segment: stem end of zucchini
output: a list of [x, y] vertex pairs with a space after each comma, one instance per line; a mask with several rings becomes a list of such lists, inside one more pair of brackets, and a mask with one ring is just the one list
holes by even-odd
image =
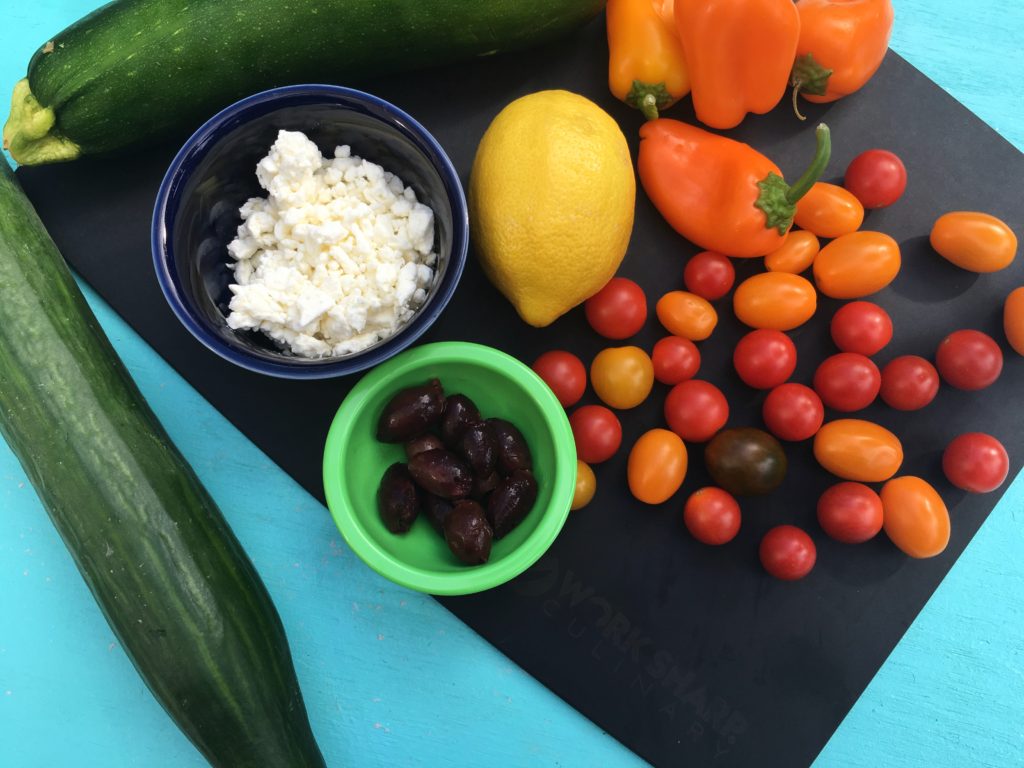
[[80, 146], [60, 134], [56, 127], [56, 118], [53, 110], [40, 104], [33, 94], [27, 78], [23, 78], [15, 86], [12, 99], [11, 114], [3, 129], [3, 146], [20, 165], [35, 165], [73, 160], [81, 155]]

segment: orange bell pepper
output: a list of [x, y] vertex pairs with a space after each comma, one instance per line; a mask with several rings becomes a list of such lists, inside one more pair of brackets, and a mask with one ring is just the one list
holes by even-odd
[[816, 132], [817, 148], [813, 161], [802, 177], [791, 186], [785, 182], [778, 167], [769, 159], [748, 145], [681, 122], [663, 118], [645, 123], [640, 129], [638, 172], [643, 188], [657, 209], [674, 229], [699, 247], [734, 257], [758, 257], [777, 250], [784, 242], [792, 225], [797, 201], [808, 192], [827, 166], [831, 150], [830, 134], [826, 124], [819, 125]]
[[609, 50], [609, 86], [613, 95], [631, 106], [641, 110], [648, 119], [657, 119], [659, 110], [669, 107], [690, 91], [688, 72], [681, 45], [672, 26], [663, 14], [671, 11], [663, 6], [663, 0], [609, 0], [606, 12], [607, 31]]
[[763, 114], [775, 107], [787, 92], [800, 31], [800, 20], [792, 0], [676, 0], [674, 8], [675, 21], [690, 75], [694, 107], [699, 120], [712, 128], [727, 129], [739, 125], [748, 112]]

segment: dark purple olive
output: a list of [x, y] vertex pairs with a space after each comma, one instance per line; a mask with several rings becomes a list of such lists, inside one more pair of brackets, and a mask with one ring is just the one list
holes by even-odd
[[438, 379], [433, 379], [428, 384], [406, 388], [397, 393], [385, 406], [379, 420], [377, 430], [377, 440], [390, 443], [405, 442], [421, 435], [441, 420], [445, 406], [444, 392]]
[[411, 459], [415, 455], [430, 450], [443, 449], [444, 445], [436, 435], [430, 433], [426, 433], [410, 440], [406, 442], [405, 447], [406, 456]]
[[497, 441], [498, 469], [504, 475], [509, 475], [516, 470], [532, 470], [532, 459], [529, 448], [521, 432], [510, 422], [497, 418], [492, 418], [487, 421], [492, 427]]
[[419, 492], [406, 465], [401, 463], [396, 463], [387, 468], [382, 478], [378, 492], [378, 506], [381, 517], [388, 530], [393, 533], [405, 533], [410, 529], [419, 511]]
[[486, 476], [475, 475], [474, 481], [470, 496], [476, 500], [481, 501], [492, 491], [498, 486], [502, 479], [498, 472], [494, 471]]
[[463, 432], [469, 425], [480, 422], [482, 418], [478, 409], [471, 399], [461, 394], [452, 394], [446, 400], [445, 412], [440, 424], [440, 435], [445, 445], [451, 449], [455, 449]]
[[471, 470], [459, 457], [449, 451], [441, 449], [427, 451], [417, 454], [411, 458], [408, 465], [409, 471], [416, 482], [423, 490], [446, 499], [456, 499], [468, 496], [472, 489], [473, 477]]
[[500, 539], [518, 526], [531, 510], [537, 498], [538, 490], [536, 479], [529, 470], [517, 469], [493, 491], [488, 499], [487, 516], [493, 530], [495, 539]]
[[492, 426], [484, 421], [469, 425], [464, 429], [458, 442], [457, 451], [466, 461], [477, 476], [487, 476], [495, 471], [497, 459], [497, 441]]
[[447, 544], [454, 555], [463, 563], [474, 565], [486, 563], [490, 555], [493, 533], [489, 525], [483, 509], [479, 503], [471, 500], [461, 500], [456, 503], [444, 522], [444, 533]]
[[423, 499], [422, 503], [424, 514], [437, 531], [443, 535], [444, 531], [444, 521], [451, 512], [453, 508], [452, 503], [447, 500], [426, 492], [422, 492]]

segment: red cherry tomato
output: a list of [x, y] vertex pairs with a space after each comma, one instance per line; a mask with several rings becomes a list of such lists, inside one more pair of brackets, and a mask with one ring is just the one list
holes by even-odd
[[851, 412], [865, 408], [875, 400], [880, 389], [881, 377], [877, 366], [864, 355], [844, 352], [829, 357], [820, 364], [814, 376], [813, 386], [825, 405], [838, 411]]
[[889, 206], [901, 197], [905, 190], [907, 182], [907, 171], [899, 157], [887, 150], [873, 149], [859, 154], [848, 166], [843, 183], [846, 189], [853, 193], [865, 208], [872, 209]]
[[894, 409], [906, 411], [917, 410], [926, 406], [936, 397], [940, 384], [939, 375], [934, 366], [927, 360], [918, 356], [906, 355], [895, 358], [886, 365], [881, 372], [880, 396], [885, 403]]
[[883, 507], [881, 499], [877, 493], [868, 486], [855, 482], [842, 482], [828, 488], [819, 499], [817, 506], [817, 515], [819, 523], [827, 535], [840, 542], [853, 544], [865, 542], [878, 534], [883, 525]]
[[959, 330], [949, 335], [940, 343], [936, 356], [936, 366], [944, 381], [958, 389], [969, 390], [978, 390], [990, 386], [1000, 375], [1003, 364], [1003, 356], [998, 344], [987, 334], [974, 330]]
[[762, 411], [763, 419], [769, 431], [780, 439], [790, 441], [801, 441], [813, 437], [821, 427], [824, 417], [824, 409], [821, 399], [815, 391], [804, 385], [796, 383], [785, 383], [773, 389], [764, 400]]
[[586, 318], [594, 330], [600, 335], [610, 339], [625, 339], [637, 333], [643, 326], [647, 317], [647, 308], [646, 297], [641, 287], [633, 281], [622, 277], [614, 277], [601, 290], [586, 301], [584, 307]]
[[684, 507], [684, 522], [691, 535], [701, 543], [714, 546], [724, 544], [735, 538], [741, 526], [741, 511], [738, 503], [732, 495], [718, 487], [705, 487], [694, 492], [687, 500]]
[[801, 579], [811, 571], [816, 561], [816, 548], [810, 536], [800, 528], [790, 525], [780, 525], [769, 530], [762, 539], [759, 548], [759, 554], [762, 565], [768, 573], [776, 578], [789, 581]]
[[750, 332], [740, 339], [735, 348], [733, 356], [734, 366], [740, 378], [749, 386], [759, 389], [770, 389], [786, 381], [793, 373], [797, 360], [796, 347], [790, 338], [782, 331], [767, 329], [759, 329]]
[[708, 250], [694, 255], [687, 264], [684, 270], [684, 283], [688, 291], [697, 295], [709, 301], [714, 301], [724, 296], [733, 286], [735, 279], [735, 270], [729, 258], [720, 254]]
[[707, 442], [724, 426], [728, 419], [729, 409], [728, 403], [723, 393], [714, 385], [706, 381], [691, 379], [674, 386], [666, 398], [664, 409], [665, 418], [671, 430], [688, 442]]
[[556, 350], [543, 353], [533, 364], [533, 369], [552, 390], [563, 407], [570, 407], [579, 401], [583, 395], [586, 387], [586, 370], [581, 360], [576, 356], [568, 352]]
[[655, 345], [652, 352], [652, 360], [654, 371], [654, 377], [663, 384], [674, 385], [691, 378], [696, 375], [701, 363], [700, 353], [696, 345], [690, 340], [675, 336], [669, 336], [659, 340]]
[[943, 471], [949, 481], [958, 488], [972, 493], [986, 493], [995, 490], [1005, 481], [1009, 470], [1009, 460], [1005, 447], [995, 437], [982, 433], [966, 433], [955, 438], [946, 448], [943, 455]]
[[834, 314], [830, 328], [832, 337], [836, 345], [841, 351], [858, 353], [867, 356], [874, 355], [889, 343], [893, 335], [893, 325], [890, 317], [884, 309], [876, 304], [865, 301], [855, 301], [844, 305]]
[[621, 424], [613, 412], [604, 406], [594, 405], [587, 405], [576, 410], [569, 418], [570, 425], [575, 441], [578, 459], [589, 464], [601, 463], [612, 457], [621, 445], [622, 437]]

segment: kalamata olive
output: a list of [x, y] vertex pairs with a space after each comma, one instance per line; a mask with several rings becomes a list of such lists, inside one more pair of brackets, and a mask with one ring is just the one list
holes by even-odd
[[401, 463], [394, 463], [384, 472], [378, 492], [378, 506], [381, 517], [388, 530], [393, 533], [404, 533], [410, 529], [419, 511], [420, 505], [419, 492], [407, 466]]
[[447, 544], [454, 555], [462, 562], [473, 565], [486, 563], [490, 555], [493, 533], [489, 525], [483, 509], [479, 503], [471, 500], [462, 500], [456, 503], [444, 522], [444, 533]]
[[498, 469], [504, 475], [509, 475], [517, 469], [532, 470], [532, 459], [529, 448], [521, 432], [510, 422], [497, 418], [491, 418], [486, 421], [492, 426], [497, 441]]
[[385, 405], [379, 420], [377, 430], [377, 439], [383, 442], [405, 442], [421, 435], [440, 421], [445, 408], [444, 392], [440, 383], [436, 378], [424, 385], [410, 387], [400, 391]]
[[440, 432], [442, 440], [447, 447], [454, 449], [457, 445], [462, 433], [469, 425], [480, 422], [482, 418], [478, 409], [471, 399], [461, 394], [454, 394], [447, 397], [444, 416], [441, 421]]
[[497, 459], [497, 441], [492, 426], [484, 421], [469, 425], [464, 429], [458, 442], [457, 451], [466, 461], [474, 472], [481, 477], [489, 475], [495, 470]]
[[426, 492], [421, 492], [422, 498], [422, 505], [424, 514], [437, 531], [443, 535], [444, 531], [444, 521], [453, 509], [452, 503], [447, 500]]
[[411, 459], [415, 455], [430, 450], [441, 449], [445, 448], [442, 442], [436, 435], [430, 433], [426, 433], [410, 440], [406, 442], [405, 447], [406, 456]]
[[473, 486], [473, 475], [468, 466], [452, 452], [440, 448], [416, 454], [411, 458], [408, 465], [409, 471], [418, 485], [424, 490], [446, 499], [455, 499], [468, 496]]
[[491, 494], [488, 500], [487, 516], [493, 530], [495, 539], [500, 539], [520, 524], [532, 508], [537, 498], [538, 488], [536, 480], [530, 470], [518, 469], [510, 474]]
[[489, 475], [485, 476], [477, 475], [475, 476], [472, 490], [470, 496], [476, 500], [481, 501], [492, 491], [498, 486], [502, 479], [500, 475], [497, 471], [492, 471]]

